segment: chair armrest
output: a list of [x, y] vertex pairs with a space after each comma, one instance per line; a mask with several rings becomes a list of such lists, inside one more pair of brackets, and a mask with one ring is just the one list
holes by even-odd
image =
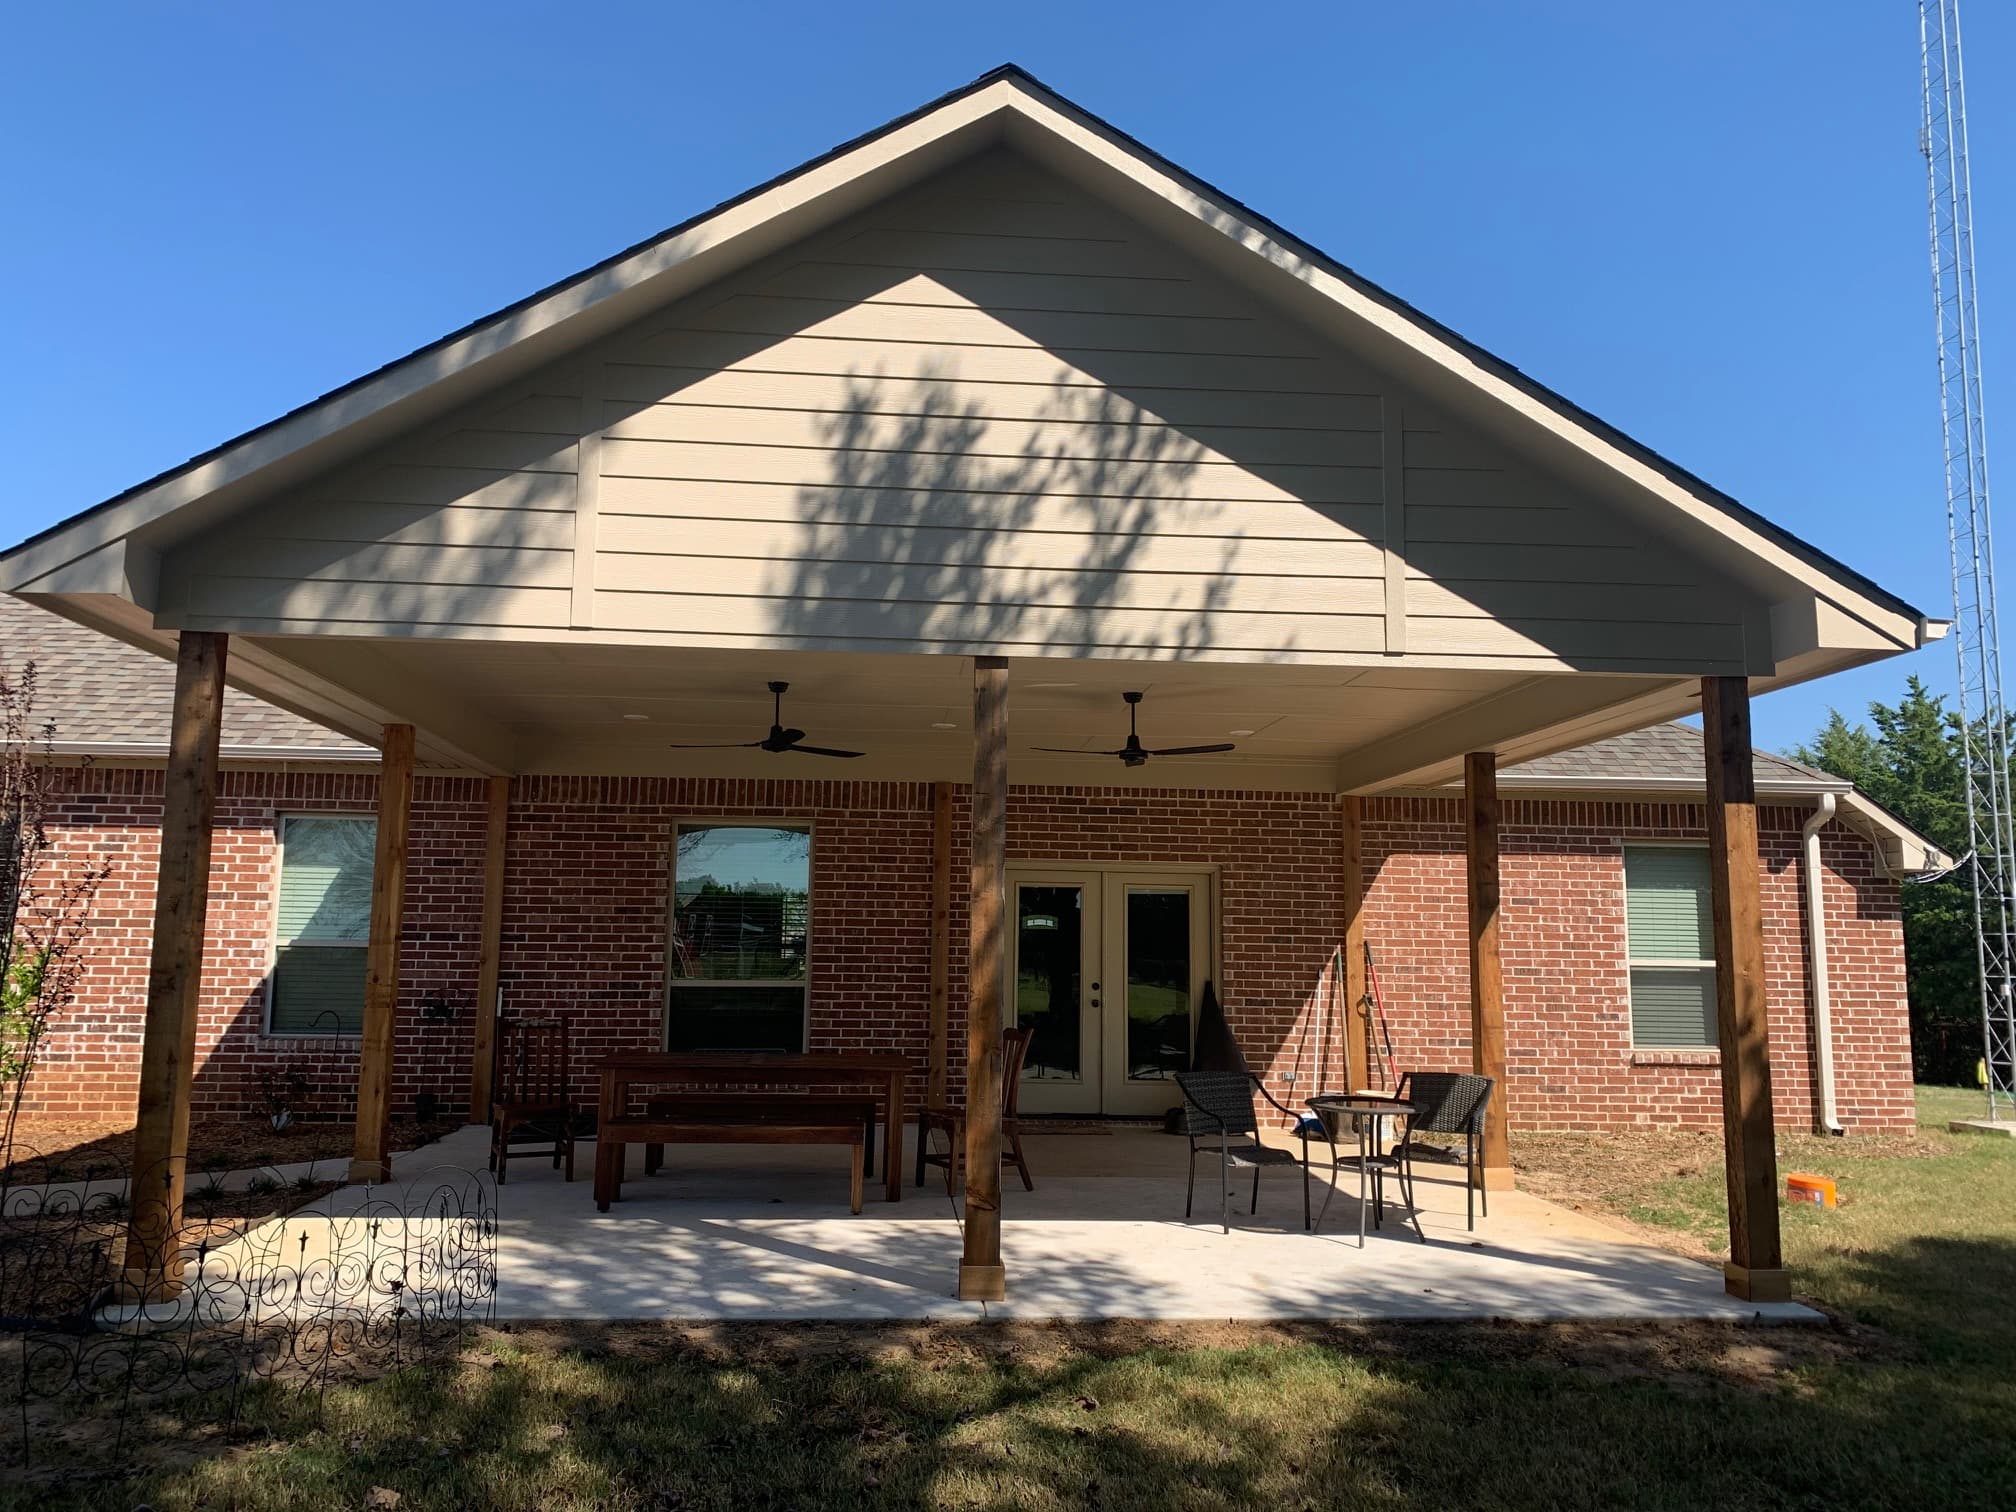
[[1268, 1091], [1258, 1075], [1254, 1075], [1252, 1079], [1253, 1085], [1263, 1098], [1277, 1110], [1294, 1120], [1300, 1121], [1301, 1114], [1283, 1104]]

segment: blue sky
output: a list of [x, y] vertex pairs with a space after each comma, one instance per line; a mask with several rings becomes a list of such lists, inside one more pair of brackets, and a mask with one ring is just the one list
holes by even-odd
[[[1009, 60], [1933, 614], [1948, 606], [1918, 117], [1915, 7], [1907, 0], [1668, 6], [1550, 3], [1086, 6], [397, 4], [338, 6], [99, 4], [16, 8], [8, 19], [13, 67], [0, 100], [0, 183], [6, 184], [0, 421], [12, 466], [0, 502], [0, 535], [15, 540]], [[2016, 18], [1978, 0], [1967, 13], [1988, 389], [1993, 403], [2016, 291], [2009, 265]], [[1808, 735], [1833, 703], [1854, 714], [1916, 673], [1950, 687], [1951, 650], [1938, 648], [1758, 703], [1759, 743], [1782, 748]]]

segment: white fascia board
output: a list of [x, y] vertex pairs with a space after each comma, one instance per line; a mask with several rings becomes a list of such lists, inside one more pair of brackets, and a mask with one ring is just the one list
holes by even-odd
[[[1501, 791], [1513, 790], [1573, 794], [1672, 796], [1683, 795], [1703, 796], [1706, 779], [1654, 779], [1630, 776], [1590, 776], [1522, 773], [1516, 770], [1498, 772], [1498, 785]], [[1774, 796], [1811, 797], [1823, 793], [1846, 795], [1854, 790], [1852, 784], [1840, 779], [1785, 777], [1757, 778], [1753, 787], [1759, 795]]]

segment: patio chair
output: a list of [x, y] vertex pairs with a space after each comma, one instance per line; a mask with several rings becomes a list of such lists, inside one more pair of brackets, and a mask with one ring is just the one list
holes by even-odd
[[508, 1017], [497, 1020], [489, 1165], [500, 1185], [505, 1182], [508, 1160], [547, 1153], [542, 1149], [511, 1149], [513, 1135], [526, 1135], [535, 1146], [550, 1142], [554, 1169], [565, 1167], [565, 1180], [573, 1180], [575, 1118], [569, 1090], [569, 1019], [563, 1015], [535, 1017]]
[[1305, 1231], [1311, 1227], [1308, 1139], [1301, 1135], [1301, 1154], [1260, 1143], [1254, 1106], [1254, 1092], [1299, 1125], [1296, 1114], [1271, 1096], [1255, 1074], [1234, 1072], [1182, 1072], [1174, 1077], [1183, 1099], [1179, 1112], [1180, 1131], [1189, 1138], [1189, 1166], [1185, 1213], [1186, 1221], [1191, 1217], [1194, 1199], [1195, 1162], [1202, 1139], [1207, 1150], [1214, 1146], [1220, 1159], [1221, 1227], [1229, 1234], [1229, 1179], [1232, 1168], [1253, 1168], [1252, 1212], [1257, 1213], [1260, 1167], [1274, 1165], [1301, 1165]]
[[[936, 1106], [921, 1109], [918, 1120], [915, 1184], [921, 1189], [927, 1165], [945, 1166], [947, 1193], [957, 1193], [964, 1156], [964, 1107]], [[1003, 1146], [1002, 1163], [1017, 1168], [1026, 1190], [1033, 1191], [1034, 1184], [1021, 1143], [1017, 1113], [1020, 1077], [1034, 1030], [1033, 1026], [1019, 1025], [1004, 1029], [1002, 1039], [1003, 1056], [1001, 1097]], [[943, 1156], [931, 1152], [929, 1135], [935, 1129], [947, 1134], [948, 1147]]]
[[[1410, 1189], [1417, 1134], [1460, 1134], [1465, 1137], [1464, 1160], [1468, 1228], [1474, 1232], [1479, 1194], [1483, 1189], [1481, 1158], [1484, 1119], [1494, 1087], [1493, 1079], [1473, 1074], [1408, 1072], [1401, 1075], [1395, 1098], [1414, 1105], [1404, 1135], [1391, 1154], [1391, 1162], [1398, 1168], [1403, 1184]], [[1381, 1178], [1380, 1169], [1374, 1168], [1375, 1193]], [[1488, 1218], [1488, 1192], [1483, 1197], [1483, 1214]], [[1375, 1198], [1375, 1209], [1383, 1206], [1381, 1191]]]

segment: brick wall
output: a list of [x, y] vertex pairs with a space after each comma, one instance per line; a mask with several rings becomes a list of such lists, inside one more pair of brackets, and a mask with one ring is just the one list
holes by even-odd
[[[931, 798], [927, 784], [533, 777], [514, 782], [500, 979], [507, 1009], [559, 1008], [580, 1014], [582, 1067], [609, 1050], [658, 1044], [672, 825], [682, 816], [811, 820], [813, 828], [812, 1048], [893, 1048], [923, 1057], [929, 952]], [[1631, 839], [1705, 839], [1701, 805], [1511, 800], [1504, 806], [1503, 919], [1510, 1105], [1515, 1126], [1605, 1127], [1636, 1122], [1718, 1124], [1719, 1076], [1714, 1054], [1633, 1053], [1626, 990], [1621, 846]], [[1219, 868], [1222, 997], [1248, 1056], [1283, 1098], [1340, 1081], [1329, 965], [1342, 923], [1337, 804], [1323, 794], [1018, 787], [1010, 794], [1009, 851], [1012, 861], [1208, 865]], [[217, 1112], [255, 1108], [260, 1073], [293, 1066], [309, 1074], [317, 1114], [345, 1116], [354, 1096], [356, 1043], [272, 1039], [262, 1033], [279, 819], [284, 813], [370, 811], [376, 784], [371, 774], [227, 772], [220, 797], [194, 1106]], [[152, 904], [161, 774], [96, 768], [82, 773], [52, 826], [58, 867], [107, 851], [116, 869], [98, 897], [83, 996], [58, 1027], [28, 1105], [39, 1116], [121, 1116], [132, 1109]], [[1468, 1066], [1468, 986], [1460, 813], [1456, 799], [1399, 797], [1366, 803], [1367, 922], [1399, 1064], [1429, 1069]], [[465, 1102], [485, 832], [481, 782], [424, 775], [417, 781], [393, 1107], [403, 1115], [421, 1090]], [[1823, 834], [1841, 1118], [1853, 1130], [1907, 1127], [1912, 1119], [1899, 895], [1866, 841], [1837, 825]], [[1760, 811], [1776, 1105], [1782, 1125], [1810, 1126], [1813, 1101], [1798, 841], [1805, 810]], [[962, 1085], [969, 804], [955, 802], [951, 1082]], [[423, 1022], [419, 1006], [439, 993], [459, 1010], [449, 1023]]]

